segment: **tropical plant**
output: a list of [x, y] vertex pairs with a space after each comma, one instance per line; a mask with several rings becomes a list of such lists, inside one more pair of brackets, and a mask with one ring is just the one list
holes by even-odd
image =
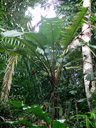
[[[88, 8], [83, 8], [79, 14], [78, 13], [77, 17], [73, 23], [70, 27], [63, 30], [63, 33], [61, 25], [62, 23], [60, 19], [56, 18], [51, 19], [47, 19], [42, 17], [42, 19], [39, 33], [30, 32], [26, 33], [20, 33], [15, 31], [15, 33], [13, 30], [13, 34], [11, 31], [9, 31], [1, 34], [7, 38], [6, 41], [10, 40], [13, 42], [15, 41], [20, 42], [21, 46], [23, 42], [23, 47], [21, 48], [17, 46], [15, 50], [11, 50], [3, 46], [7, 51], [11, 52], [11, 55], [18, 54], [25, 56], [33, 61], [33, 63], [37, 65], [39, 69], [44, 71], [52, 87], [52, 92], [51, 96], [53, 100], [53, 105], [55, 109], [55, 118], [57, 118], [59, 117], [58, 100], [58, 93], [57, 89], [58, 81], [60, 74], [60, 72], [62, 68], [64, 63], [64, 59], [67, 54], [68, 53], [70, 52], [68, 48], [67, 48], [74, 38], [76, 33], [79, 28], [80, 24], [82, 21], [82, 19], [86, 13], [87, 9]], [[38, 64], [38, 62], [42, 64], [42, 66], [41, 68]], [[62, 36], [59, 35], [62, 33]], [[2, 43], [4, 40], [1, 42]], [[65, 67], [66, 69], [66, 66]]]
[[77, 116], [84, 119], [86, 123], [85, 122], [86, 128], [92, 128], [90, 127], [95, 128], [96, 126], [96, 111], [91, 111], [93, 112], [89, 112], [86, 114], [79, 114], [75, 116]]
[[[20, 111], [21, 119], [19, 116], [19, 121], [4, 121], [4, 119], [1, 123], [0, 121], [1, 126], [5, 126], [6, 123], [6, 126], [13, 125], [11, 126], [17, 125], [17, 126], [21, 124], [23, 124], [29, 127], [30, 128], [48, 128], [50, 126], [51, 120], [47, 115], [47, 113], [41, 110], [43, 109], [39, 108], [41, 107], [36, 105], [30, 106], [25, 106], [27, 105], [20, 103], [22, 102], [12, 101], [8, 102], [11, 104], [11, 108], [13, 104], [13, 109], [15, 108], [14, 114], [15, 112], [15, 114]], [[65, 126], [65, 120], [61, 119], [63, 120], [54, 120], [52, 123], [52, 128], [64, 128]], [[24, 118], [28, 116], [25, 116], [28, 114], [29, 116], [30, 112], [31, 114], [30, 118], [32, 119], [31, 122], [31, 123], [24, 119]], [[41, 119], [41, 122], [37, 121], [37, 117], [40, 121]], [[39, 125], [36, 125], [36, 121], [37, 123]]]

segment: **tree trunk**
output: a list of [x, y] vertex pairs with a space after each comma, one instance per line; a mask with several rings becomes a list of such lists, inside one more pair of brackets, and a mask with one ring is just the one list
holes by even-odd
[[55, 87], [54, 92], [53, 101], [54, 103], [55, 115], [54, 114], [55, 119], [59, 119], [59, 107], [58, 109], [59, 99], [58, 94], [57, 87]]
[[52, 91], [51, 97], [53, 100], [53, 110], [55, 111], [52, 111], [52, 120], [57, 119], [59, 119], [59, 107], [58, 109], [59, 99], [58, 94], [57, 85], [58, 81], [57, 83], [55, 76], [52, 76], [52, 80], [51, 78], [50, 83], [51, 83], [53, 92]]
[[[92, 84], [91, 90], [89, 87], [90, 81], [87, 80], [86, 77], [88, 74], [92, 74], [93, 73], [93, 69], [92, 62], [91, 53], [89, 47], [87, 46], [82, 46], [82, 50], [83, 62], [83, 67], [84, 79], [85, 89], [88, 105], [89, 109], [91, 110], [91, 106], [90, 99], [91, 95], [90, 91], [92, 91], [92, 93], [95, 89], [94, 82]], [[88, 46], [89, 41], [91, 41], [91, 23], [90, 19], [91, 13], [91, 0], [83, 0], [83, 7], [88, 7], [88, 10], [86, 18], [88, 19], [88, 24], [84, 23], [82, 28], [83, 36], [82, 37], [83, 41], [87, 43]]]

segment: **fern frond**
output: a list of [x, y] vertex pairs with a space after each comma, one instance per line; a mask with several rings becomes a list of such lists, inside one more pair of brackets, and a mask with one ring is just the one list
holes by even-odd
[[76, 33], [80, 26], [80, 24], [82, 20], [88, 9], [86, 8], [82, 8], [81, 12], [79, 13], [78, 14], [72, 24], [73, 25], [71, 25], [63, 31], [62, 36], [62, 40], [61, 38], [60, 44], [64, 46], [64, 48], [68, 48], [66, 47], [71, 43], [74, 38]]

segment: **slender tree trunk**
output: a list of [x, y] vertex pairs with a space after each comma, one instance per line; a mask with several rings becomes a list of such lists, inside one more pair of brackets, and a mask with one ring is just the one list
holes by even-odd
[[[88, 105], [88, 106], [91, 111], [91, 106], [90, 99], [91, 95], [90, 91], [92, 91], [92, 93], [95, 89], [94, 82], [92, 84], [91, 90], [89, 87], [90, 81], [87, 80], [86, 77], [88, 74], [92, 74], [93, 73], [93, 69], [92, 62], [91, 54], [90, 50], [88, 46], [83, 46], [82, 49], [83, 63], [83, 67], [84, 79], [85, 89]], [[91, 23], [90, 19], [91, 13], [91, 0], [83, 0], [83, 7], [88, 7], [88, 10], [86, 18], [88, 19], [88, 24], [84, 23], [82, 28], [83, 34], [82, 38], [84, 42], [86, 42], [88, 44], [90, 40], [91, 42]]]
[[53, 101], [53, 108], [54, 110], [52, 116], [52, 120], [60, 118], [59, 117], [59, 107], [58, 109], [59, 100], [57, 87], [57, 83], [55, 77], [56, 76], [53, 76], [51, 82], [52, 88], [53, 90], [52, 94], [53, 92], [53, 97], [52, 95]]
[[55, 111], [55, 116], [54, 114], [55, 119], [59, 119], [59, 107], [58, 109], [59, 99], [58, 94], [57, 85], [54, 90], [54, 95], [53, 99]]

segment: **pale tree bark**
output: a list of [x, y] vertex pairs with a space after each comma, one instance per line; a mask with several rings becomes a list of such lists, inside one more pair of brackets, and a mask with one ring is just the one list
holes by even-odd
[[83, 41], [87, 43], [87, 45], [85, 46], [82, 46], [82, 50], [83, 62], [83, 66], [84, 80], [85, 89], [88, 105], [89, 109], [91, 110], [92, 109], [91, 106], [91, 102], [90, 101], [91, 95], [90, 91], [93, 92], [94, 92], [95, 88], [95, 85], [93, 81], [91, 89], [89, 87], [90, 81], [87, 80], [86, 77], [88, 74], [92, 74], [93, 72], [92, 60], [91, 56], [91, 52], [88, 46], [87, 46], [89, 43], [90, 40], [91, 42], [91, 34], [92, 36], [91, 31], [91, 23], [90, 19], [91, 13], [91, 0], [83, 0], [83, 7], [88, 7], [88, 10], [86, 18], [88, 19], [88, 24], [84, 23], [82, 28], [83, 36], [82, 37]]
[[[91, 96], [92, 93], [89, 92], [94, 92], [95, 88], [95, 84], [93, 80], [91, 83], [92, 84], [91, 88], [89, 87], [90, 83], [91, 82], [86, 79], [86, 78], [88, 74], [93, 74], [93, 68], [91, 54], [90, 48], [88, 47], [89, 43], [90, 40], [91, 42], [91, 34], [92, 36], [91, 29], [91, 23], [90, 19], [91, 13], [91, 0], [83, 0], [83, 7], [88, 7], [88, 10], [86, 18], [88, 19], [88, 24], [86, 23], [83, 24], [82, 31], [82, 35], [78, 35], [78, 37], [77, 39], [77, 36], [73, 41], [68, 47], [69, 50], [72, 48], [75, 50], [77, 46], [82, 46], [82, 50], [83, 62], [83, 67], [84, 79], [84, 83], [86, 95], [87, 100], [89, 109], [91, 111], [92, 109], [90, 100]], [[81, 44], [79, 40], [78, 38], [79, 38], [82, 39], [84, 43], [85, 42], [88, 44], [84, 46], [83, 47], [82, 42]]]
[[8, 101], [8, 97], [10, 92], [12, 80], [12, 76], [14, 72], [14, 67], [16, 59], [17, 61], [17, 56], [10, 56], [8, 62], [8, 66], [7, 64], [5, 75], [3, 81], [1, 95], [1, 101], [3, 102], [7, 102]]

